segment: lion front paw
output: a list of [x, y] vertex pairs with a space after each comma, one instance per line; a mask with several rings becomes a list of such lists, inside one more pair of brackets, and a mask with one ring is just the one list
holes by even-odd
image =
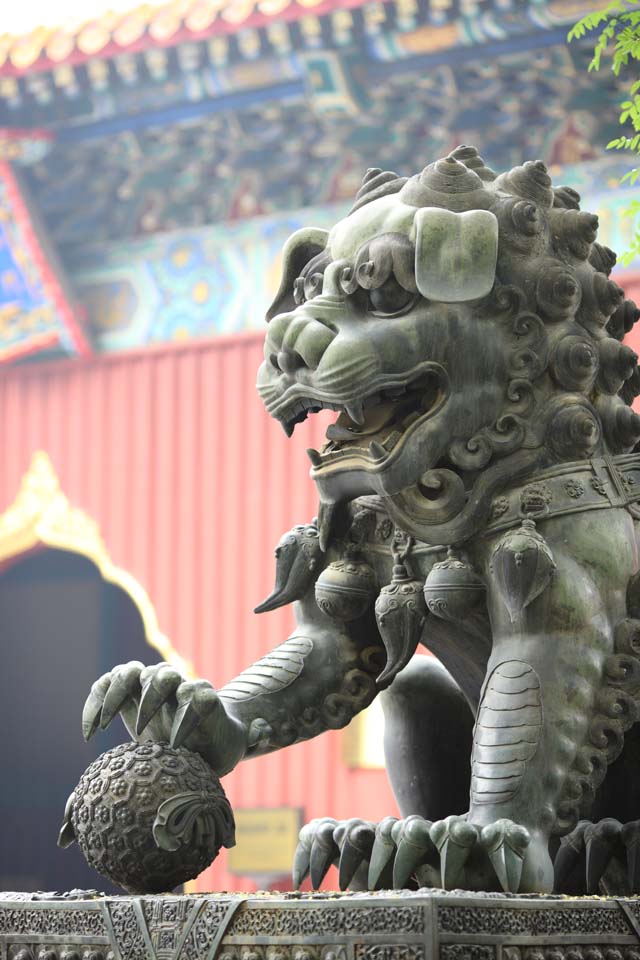
[[555, 890], [560, 893], [595, 893], [601, 885], [605, 893], [613, 895], [640, 893], [640, 820], [624, 824], [612, 818], [607, 818], [595, 823], [584, 820], [579, 822], [571, 833], [562, 838], [554, 862]]
[[221, 776], [230, 771], [241, 758], [246, 748], [246, 734], [240, 723], [227, 713], [224, 703], [207, 680], [189, 681], [167, 663], [145, 667], [139, 661], [118, 666], [98, 679], [93, 685], [83, 708], [82, 725], [85, 739], [90, 739], [98, 728], [106, 728], [119, 713], [132, 738], [137, 741], [169, 742], [172, 747], [182, 746], [199, 754]]
[[[501, 889], [507, 892], [518, 892], [522, 889], [525, 864], [536, 846], [525, 827], [503, 818], [480, 828], [463, 816], [453, 816], [433, 823], [419, 816], [403, 818], [387, 817], [376, 825], [368, 821], [355, 819], [341, 822], [328, 818], [314, 820], [302, 828], [294, 861], [293, 880], [296, 887], [310, 874], [314, 890], [320, 886], [332, 865], [338, 866], [340, 889], [377, 889], [425, 886], [477, 889]], [[531, 883], [524, 877], [524, 888], [528, 890]]]

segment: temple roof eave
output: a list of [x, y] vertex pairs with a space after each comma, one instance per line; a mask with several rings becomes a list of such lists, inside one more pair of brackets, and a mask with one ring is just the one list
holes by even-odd
[[53, 70], [63, 65], [74, 66], [95, 58], [107, 59], [122, 53], [136, 53], [157, 47], [171, 47], [189, 41], [198, 41], [220, 34], [230, 34], [249, 27], [263, 27], [275, 21], [295, 21], [309, 15], [324, 16], [336, 10], [353, 10], [365, 5], [369, 0], [217, 0], [213, 2], [201, 0], [174, 0], [159, 7], [143, 5], [123, 14], [106, 13], [99, 18], [79, 23], [74, 27], [48, 28], [41, 26], [22, 36], [0, 35], [0, 76], [19, 76], [31, 73]]

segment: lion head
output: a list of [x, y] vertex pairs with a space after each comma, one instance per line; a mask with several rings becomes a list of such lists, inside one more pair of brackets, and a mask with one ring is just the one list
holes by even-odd
[[616, 255], [596, 242], [597, 216], [579, 210], [579, 196], [567, 186], [554, 189], [543, 162], [528, 162], [499, 176], [485, 166], [474, 147], [462, 146], [409, 179], [376, 169], [368, 170], [352, 210], [329, 232], [303, 228], [285, 244], [282, 284], [268, 315], [264, 360], [258, 375], [258, 390], [269, 413], [280, 421], [288, 434], [310, 413], [326, 407], [338, 412], [322, 451], [311, 451], [312, 475], [320, 491], [322, 536], [325, 542], [333, 508], [345, 500], [371, 493], [385, 497], [392, 518], [426, 543], [461, 543], [486, 523], [492, 497], [504, 485], [551, 464], [631, 451], [640, 436], [640, 418], [628, 406], [640, 387], [636, 355], [620, 341], [639, 313], [609, 276]]

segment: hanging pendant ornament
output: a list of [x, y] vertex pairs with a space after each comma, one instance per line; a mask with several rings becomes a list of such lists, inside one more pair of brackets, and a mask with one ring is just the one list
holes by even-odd
[[493, 550], [491, 561], [491, 569], [512, 622], [517, 622], [528, 605], [544, 592], [550, 583], [556, 568], [552, 552], [543, 536], [537, 531], [534, 519], [524, 517], [521, 527], [504, 535]]
[[415, 652], [421, 638], [427, 615], [427, 610], [423, 595], [421, 581], [412, 578], [408, 571], [406, 561], [413, 544], [413, 539], [408, 537], [405, 548], [401, 553], [398, 549], [393, 551], [394, 563], [392, 581], [382, 589], [375, 603], [375, 613], [378, 626], [387, 654], [387, 664], [376, 680], [378, 687], [387, 686], [407, 664]]
[[486, 588], [484, 583], [471, 565], [460, 558], [453, 549], [449, 547], [446, 559], [434, 565], [428, 575], [424, 584], [424, 597], [428, 610], [437, 617], [455, 623], [464, 619], [480, 602], [484, 597]]
[[322, 572], [316, 581], [315, 590], [316, 601], [320, 609], [331, 618], [345, 622], [352, 621], [364, 615], [373, 603], [378, 589], [376, 576], [371, 566], [361, 558], [362, 547], [370, 535], [375, 516], [370, 510], [362, 509], [355, 512], [348, 535], [350, 541], [345, 548], [345, 556], [329, 564]]
[[314, 519], [310, 524], [296, 526], [282, 537], [275, 551], [276, 561], [276, 582], [274, 590], [265, 601], [255, 608], [254, 613], [261, 613], [274, 610], [302, 598], [310, 587], [315, 571], [319, 564], [322, 556], [317, 523]]
[[347, 622], [361, 617], [373, 603], [377, 590], [377, 586], [375, 574], [371, 566], [363, 560], [357, 557], [357, 547], [349, 547], [346, 556], [329, 564], [320, 575], [315, 586], [315, 596], [318, 607], [331, 618]]

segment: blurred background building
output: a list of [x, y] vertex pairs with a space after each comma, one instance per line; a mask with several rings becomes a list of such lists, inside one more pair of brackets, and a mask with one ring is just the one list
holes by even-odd
[[[628, 245], [632, 224], [619, 216], [628, 196], [617, 184], [626, 163], [603, 148], [617, 132], [617, 105], [623, 95], [612, 74], [588, 75], [589, 45], [565, 44], [568, 27], [591, 5], [570, 0], [173, 0], [100, 14], [51, 23], [51, 10], [16, 33], [8, 21], [27, 16], [29, 6], [1, 14], [0, 79], [0, 409], [4, 453], [0, 462], [0, 622], [3, 635], [2, 780], [0, 799], [0, 888], [26, 889], [102, 885], [75, 854], [55, 850], [55, 838], [67, 794], [91, 758], [124, 737], [120, 728], [82, 744], [78, 719], [86, 692], [97, 675], [122, 660], [168, 658], [220, 685], [288, 636], [292, 621], [288, 609], [256, 618], [250, 611], [271, 590], [273, 548], [284, 530], [313, 516], [316, 502], [304, 449], [321, 444], [327, 420], [319, 417], [298, 427], [290, 442], [266, 416], [254, 390], [265, 309], [278, 282], [280, 249], [287, 236], [301, 224], [326, 227], [347, 210], [368, 165], [410, 174], [462, 142], [477, 144], [489, 165], [497, 169], [542, 157], [555, 179], [580, 191], [586, 208], [599, 214], [601, 241], [620, 251]], [[298, 822], [319, 815], [381, 817], [396, 810], [381, 764], [381, 724], [375, 710], [346, 729], [242, 766], [224, 782], [239, 817], [239, 847], [199, 878], [197, 889], [284, 887]], [[640, 300], [640, 262], [615, 277]]]

